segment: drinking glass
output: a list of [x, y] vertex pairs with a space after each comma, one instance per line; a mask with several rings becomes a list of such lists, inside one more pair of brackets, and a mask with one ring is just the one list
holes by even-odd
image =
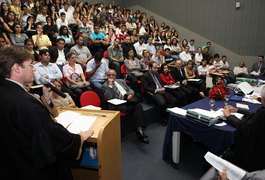
[[209, 102], [210, 107], [211, 105], [211, 109], [209, 110], [213, 111], [213, 107], [215, 103], [215, 100], [214, 99], [210, 99]]
[[228, 95], [227, 93], [224, 98], [225, 98], [225, 100], [224, 105], [227, 106], [228, 105], [228, 101], [230, 97], [229, 93]]

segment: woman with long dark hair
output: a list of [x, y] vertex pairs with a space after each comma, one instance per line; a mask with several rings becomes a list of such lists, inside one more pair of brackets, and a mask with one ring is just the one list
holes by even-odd
[[13, 46], [18, 47], [23, 47], [24, 45], [24, 41], [29, 37], [26, 34], [22, 33], [22, 28], [21, 24], [17, 23], [15, 25], [14, 32], [11, 34], [9, 34], [10, 38], [11, 41]]
[[59, 30], [59, 35], [57, 36], [57, 40], [58, 38], [62, 38], [64, 39], [66, 44], [64, 44], [70, 48], [74, 45], [74, 41], [72, 35], [70, 35], [69, 31], [67, 26], [63, 25], [62, 25]]
[[47, 24], [43, 26], [43, 33], [47, 35], [48, 35], [49, 39], [53, 42], [56, 42], [57, 36], [58, 34], [58, 30], [56, 25], [55, 25], [53, 20], [51, 16], [47, 16], [46, 19]]

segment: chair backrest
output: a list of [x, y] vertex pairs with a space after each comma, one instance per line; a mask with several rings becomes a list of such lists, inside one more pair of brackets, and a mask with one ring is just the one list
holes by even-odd
[[93, 91], [85, 91], [85, 93], [84, 91], [80, 97], [80, 105], [81, 107], [89, 105], [94, 105], [92, 106], [100, 107], [101, 104], [100, 99], [98, 95], [98, 94]]
[[120, 68], [121, 73], [124, 78], [127, 77], [127, 73], [125, 64], [122, 64]]

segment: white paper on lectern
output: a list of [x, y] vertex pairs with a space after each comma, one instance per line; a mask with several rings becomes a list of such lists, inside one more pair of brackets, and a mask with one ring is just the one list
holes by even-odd
[[82, 130], [83, 131], [89, 130], [92, 125], [95, 121], [97, 117], [95, 116], [91, 116], [79, 115], [67, 128], [68, 131], [75, 134], [79, 134]]
[[67, 111], [60, 113], [58, 117], [55, 118], [59, 124], [63, 125], [66, 129], [80, 114], [80, 113], [70, 111]]
[[252, 92], [254, 92], [254, 88], [247, 82], [243, 82], [239, 84], [238, 83], [238, 88], [246, 95]]
[[208, 162], [216, 169], [219, 171], [223, 171], [225, 167], [227, 170], [227, 175], [228, 179], [235, 180], [241, 180], [245, 175], [246, 173], [247, 172], [242, 169], [227, 161], [215, 155], [210, 152], [207, 152], [205, 156], [204, 156], [207, 161]]

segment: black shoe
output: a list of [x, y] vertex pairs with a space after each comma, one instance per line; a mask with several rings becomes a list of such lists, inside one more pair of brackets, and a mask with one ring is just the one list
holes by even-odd
[[150, 140], [149, 142], [148, 138], [144, 133], [144, 132], [140, 126], [139, 128], [137, 128], [136, 134], [139, 140], [143, 142], [144, 143], [149, 144]]

